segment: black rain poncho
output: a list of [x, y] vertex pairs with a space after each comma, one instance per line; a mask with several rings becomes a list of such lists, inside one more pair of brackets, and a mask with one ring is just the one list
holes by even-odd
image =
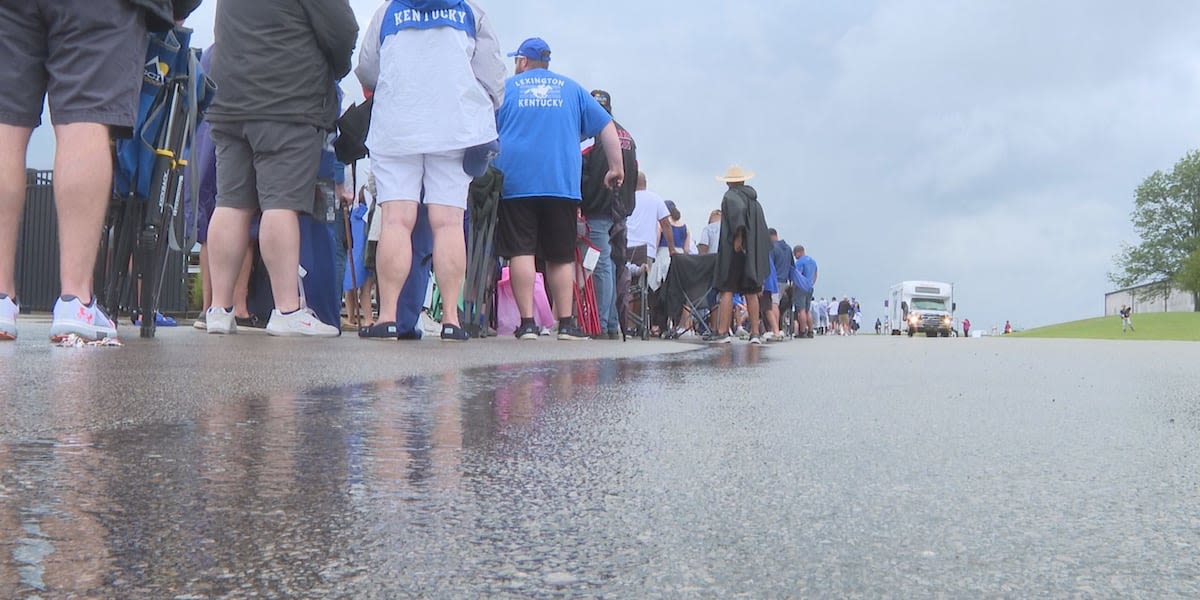
[[[724, 196], [721, 207], [722, 215], [717, 264], [713, 279], [714, 287], [730, 289], [734, 291], [760, 290], [770, 271], [769, 255], [772, 243], [770, 239], [764, 214], [754, 189], [747, 185], [730, 187]], [[743, 248], [746, 254], [745, 268], [740, 282], [728, 282], [734, 253], [734, 234], [740, 227], [745, 229]]]

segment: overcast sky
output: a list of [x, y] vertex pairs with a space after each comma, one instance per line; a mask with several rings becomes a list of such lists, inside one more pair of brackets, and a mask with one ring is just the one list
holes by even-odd
[[[1122, 241], [1135, 241], [1129, 219], [1135, 186], [1156, 169], [1167, 170], [1196, 143], [1200, 120], [1200, 15], [1188, 1], [1026, 0], [955, 2], [913, 0], [689, 2], [509, 0], [483, 3], [505, 47], [512, 50], [527, 36], [543, 36], [554, 50], [552, 69], [592, 88], [611, 91], [615, 115], [634, 135], [651, 188], [676, 201], [694, 231], [703, 225], [710, 210], [719, 206], [724, 186], [713, 179], [734, 162], [752, 171], [769, 222], [789, 243], [803, 243], [821, 266], [816, 296], [856, 295], [872, 323], [892, 282], [926, 278], [956, 283], [958, 315], [984, 328], [1010, 320], [1021, 328], [1101, 315], [1112, 258]], [[197, 30], [195, 46], [210, 44], [216, 0], [207, 0], [188, 24]], [[30, 155], [31, 167], [49, 167], [49, 132], [42, 130]], [[352, 0], [363, 29], [379, 2]]]

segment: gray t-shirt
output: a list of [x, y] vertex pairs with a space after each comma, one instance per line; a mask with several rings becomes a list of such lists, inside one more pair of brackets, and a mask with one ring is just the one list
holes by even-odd
[[705, 226], [700, 235], [696, 245], [706, 245], [708, 248], [707, 253], [717, 253], [719, 245], [721, 221], [716, 221]]

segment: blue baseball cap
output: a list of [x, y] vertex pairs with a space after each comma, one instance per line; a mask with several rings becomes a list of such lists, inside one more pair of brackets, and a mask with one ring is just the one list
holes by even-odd
[[551, 52], [550, 48], [546, 42], [540, 38], [535, 37], [524, 40], [517, 51], [508, 54], [509, 57], [515, 57], [520, 56], [528, 59], [547, 62], [550, 61]]

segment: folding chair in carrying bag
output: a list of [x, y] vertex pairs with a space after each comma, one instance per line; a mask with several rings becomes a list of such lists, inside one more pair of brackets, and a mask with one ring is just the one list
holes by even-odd
[[468, 195], [468, 213], [470, 228], [468, 240], [468, 256], [466, 274], [463, 290], [463, 310], [460, 316], [462, 327], [473, 337], [479, 338], [486, 337], [494, 324], [493, 309], [499, 272], [494, 246], [498, 209], [503, 182], [503, 173], [494, 167], [488, 167], [485, 173], [472, 181]]
[[578, 324], [584, 333], [590, 336], [596, 336], [602, 333], [595, 293], [595, 283], [592, 276], [600, 255], [600, 250], [591, 244], [588, 226], [585, 220], [581, 218], [577, 221], [578, 236], [575, 254], [575, 285], [573, 291], [573, 298], [575, 306]]
[[[148, 34], [148, 47], [137, 122], [131, 139], [117, 141], [113, 197], [106, 219], [96, 271], [101, 303], [116, 320], [122, 312], [141, 318], [140, 337], [154, 337], [156, 329], [156, 317], [169, 258], [183, 259], [182, 253], [189, 252], [197, 237], [196, 210], [183, 211], [183, 177], [198, 121], [211, 100], [216, 88], [200, 69], [197, 51], [190, 48], [191, 30], [179, 26], [172, 31]], [[191, 186], [191, 206], [196, 207], [197, 186]]]

